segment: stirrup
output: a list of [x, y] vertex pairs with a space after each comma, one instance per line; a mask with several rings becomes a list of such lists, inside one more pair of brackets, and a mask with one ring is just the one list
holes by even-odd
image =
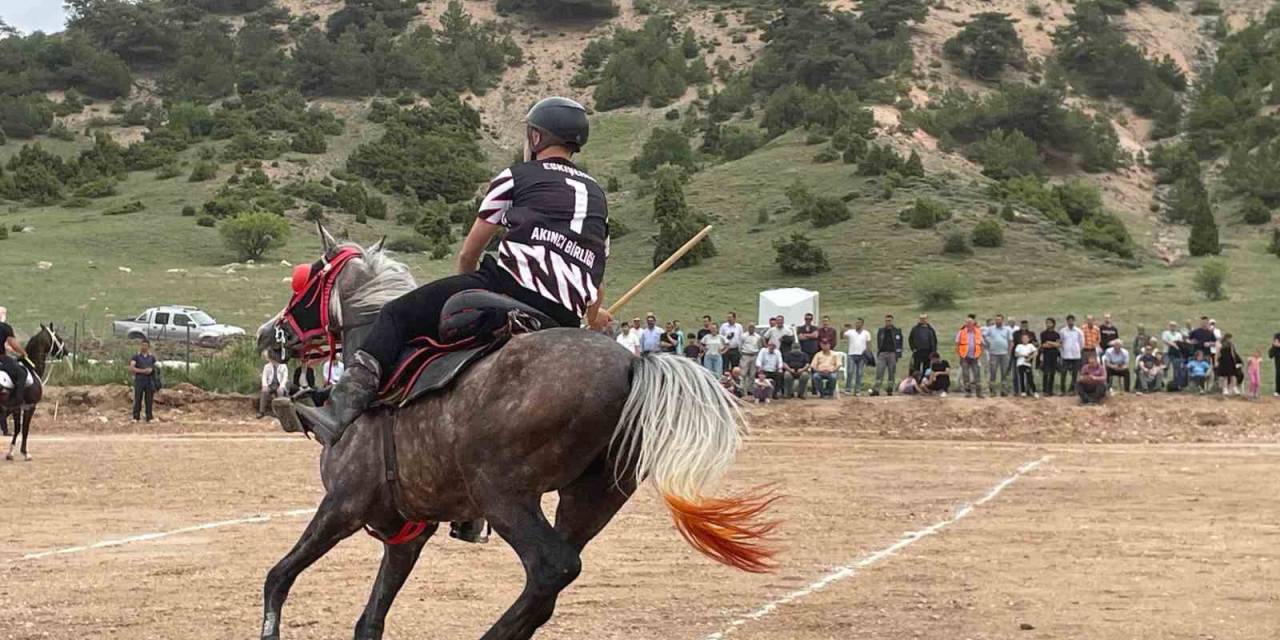
[[488, 542], [492, 529], [484, 519], [478, 519], [462, 522], [451, 522], [449, 537], [466, 542], [477, 544], [483, 544]]

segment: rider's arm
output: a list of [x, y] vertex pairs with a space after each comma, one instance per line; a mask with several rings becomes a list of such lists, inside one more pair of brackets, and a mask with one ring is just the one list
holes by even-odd
[[483, 219], [476, 219], [463, 243], [458, 260], [459, 273], [470, 273], [476, 271], [485, 248], [491, 240], [502, 227], [498, 224], [490, 223]]
[[599, 330], [608, 325], [612, 321], [612, 317], [603, 305], [604, 295], [604, 289], [602, 286], [598, 291], [596, 301], [589, 305], [585, 317], [587, 321], [588, 327], [594, 330]]
[[6, 341], [6, 346], [12, 351], [24, 359], [28, 357], [27, 353], [14, 337], [9, 337]]

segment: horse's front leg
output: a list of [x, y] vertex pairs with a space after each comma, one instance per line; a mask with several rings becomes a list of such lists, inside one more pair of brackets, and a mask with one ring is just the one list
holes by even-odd
[[264, 586], [264, 609], [261, 638], [265, 640], [278, 640], [280, 636], [281, 611], [290, 589], [299, 575], [328, 552], [339, 542], [360, 530], [363, 524], [362, 517], [367, 501], [357, 500], [331, 492], [324, 499], [301, 537], [289, 553], [269, 571]]
[[356, 626], [354, 638], [358, 640], [382, 640], [386, 618], [388, 611], [416, 564], [427, 541], [435, 532], [439, 525], [433, 522], [416, 540], [397, 545], [384, 544], [384, 554], [381, 566], [368, 603]]

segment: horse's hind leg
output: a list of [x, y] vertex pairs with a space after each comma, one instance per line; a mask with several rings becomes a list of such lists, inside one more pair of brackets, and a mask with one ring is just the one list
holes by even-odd
[[[23, 454], [25, 461], [32, 462], [32, 458], [28, 453], [27, 447], [31, 421], [34, 414], [34, 408], [27, 408], [22, 410], [21, 419], [22, 424], [21, 428], [22, 438], [21, 453]], [[15, 425], [15, 438], [17, 434], [17, 428]]]
[[547, 521], [541, 510], [539, 497], [535, 496], [522, 503], [505, 505], [485, 513], [493, 527], [516, 552], [525, 567], [526, 583], [521, 595], [492, 628], [483, 636], [481, 640], [527, 640], [552, 616], [558, 594], [578, 576], [581, 565], [578, 551], [561, 536]]
[[355, 640], [382, 640], [387, 613], [394, 600], [412, 571], [420, 556], [422, 550], [428, 540], [434, 533], [439, 524], [431, 524], [427, 530], [415, 540], [397, 545], [384, 544], [384, 555], [380, 569], [368, 603], [356, 626]]
[[8, 423], [8, 415], [6, 412], [0, 411], [0, 436], [9, 436]]
[[289, 591], [298, 576], [340, 542], [360, 529], [362, 525], [361, 513], [364, 505], [355, 506], [356, 501], [345, 500], [330, 492], [324, 499], [301, 537], [290, 552], [270, 570], [264, 585], [264, 613], [261, 639], [266, 640], [279, 640], [281, 612]]
[[[633, 474], [616, 474], [613, 466], [606, 457], [602, 456], [572, 483], [559, 491], [559, 501], [555, 521], [555, 529], [572, 545], [580, 551], [607, 525], [635, 491], [636, 486]], [[624, 475], [619, 480], [615, 475]]]

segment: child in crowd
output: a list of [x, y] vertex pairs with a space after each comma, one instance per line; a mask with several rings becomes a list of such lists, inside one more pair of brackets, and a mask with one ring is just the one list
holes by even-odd
[[1035, 359], [1038, 349], [1031, 341], [1033, 332], [1027, 330], [1019, 332], [1020, 342], [1013, 351], [1016, 359], [1016, 369], [1015, 373], [1017, 384], [1016, 389], [1024, 397], [1039, 396], [1035, 389], [1033, 373]]
[[724, 372], [720, 380], [721, 385], [726, 391], [739, 398], [743, 397], [742, 373], [740, 367], [735, 367]]
[[900, 383], [897, 390], [900, 395], [915, 395], [918, 390], [918, 384], [914, 375], [907, 375]]
[[684, 348], [684, 356], [696, 360], [700, 362], [702, 353], [701, 345], [698, 343], [696, 335], [693, 333], [688, 333], [686, 337], [686, 344]]
[[1203, 351], [1197, 350], [1193, 359], [1187, 365], [1188, 372], [1192, 385], [1200, 395], [1206, 392], [1209, 373], [1211, 369], [1211, 363], [1205, 359], [1205, 355]]
[[1252, 355], [1248, 360], [1246, 366], [1246, 374], [1248, 394], [1248, 399], [1258, 401], [1260, 394], [1262, 355], [1261, 350], [1255, 350]]
[[769, 403], [773, 394], [773, 383], [765, 374], [764, 370], [758, 370], [752, 391], [753, 396], [758, 403]]

